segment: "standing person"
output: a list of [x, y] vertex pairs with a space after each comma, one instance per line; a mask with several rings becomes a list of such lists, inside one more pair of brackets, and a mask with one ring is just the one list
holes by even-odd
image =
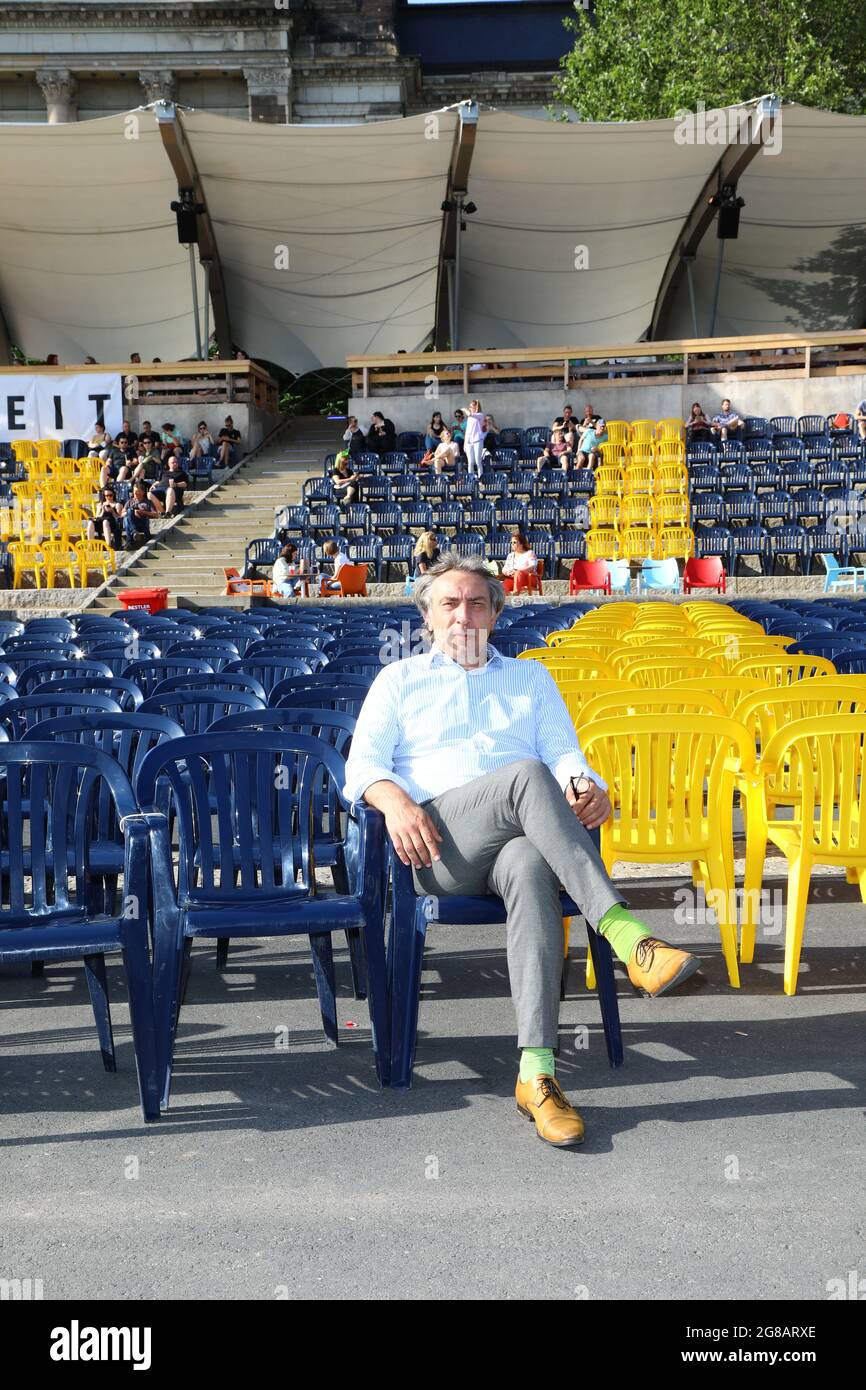
[[343, 434], [342, 439], [350, 455], [362, 454], [367, 452], [366, 436], [360, 428], [358, 418], [354, 416], [349, 416], [347, 422], [347, 427]]
[[497, 894], [505, 904], [509, 980], [515, 1007], [520, 1068], [515, 1095], [519, 1113], [535, 1121], [538, 1137], [557, 1148], [578, 1145], [584, 1137], [583, 1119], [565, 1098], [555, 1074], [563, 951], [561, 885], [627, 968], [632, 983], [654, 997], [676, 988], [698, 968], [698, 959], [653, 937], [629, 909], [587, 832], [603, 825], [612, 815], [606, 786], [586, 761], [567, 709], [550, 674], [539, 663], [503, 657], [488, 640], [505, 602], [502, 585], [487, 572], [480, 557], [448, 555], [415, 585], [415, 599], [433, 643], [428, 652], [386, 664], [373, 682], [359, 715], [347, 763], [344, 794], [350, 802], [365, 802], [384, 814], [386, 831], [402, 864], [412, 869], [415, 892], [435, 896]]
[[[854, 413], [854, 420], [856, 427], [857, 435], [860, 440], [866, 440], [866, 400], [861, 400], [858, 404]], [[847, 428], [847, 423], [841, 428]]]
[[482, 474], [482, 454], [484, 443], [484, 414], [481, 409], [480, 401], [476, 400], [471, 401], [466, 416], [466, 420], [463, 447], [466, 454], [469, 474], [477, 473], [480, 478]]

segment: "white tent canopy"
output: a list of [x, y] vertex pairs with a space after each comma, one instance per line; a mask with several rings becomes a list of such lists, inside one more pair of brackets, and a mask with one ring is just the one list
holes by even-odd
[[[176, 113], [199, 176], [220, 258], [233, 339], [250, 354], [300, 372], [359, 354], [383, 354], [423, 346], [434, 326], [442, 212], [459, 113], [454, 108], [436, 114], [354, 126], [267, 126], [180, 110]], [[669, 257], [725, 147], [677, 141], [675, 121], [610, 124], [561, 123], [480, 110], [466, 196], [478, 206], [461, 240], [460, 344], [481, 348], [637, 341], [648, 331]], [[0, 156], [4, 193], [0, 227], [0, 304], [11, 338], [31, 356], [124, 361], [132, 350], [169, 360], [192, 356], [195, 342], [187, 250], [178, 244], [170, 205], [178, 186], [151, 107], [131, 114], [66, 125], [0, 125]], [[860, 327], [866, 306], [862, 253], [866, 239], [866, 119], [784, 107], [779, 154], [757, 153], [738, 185], [745, 202], [739, 240], [727, 242], [717, 332], [730, 334]], [[700, 246], [695, 267], [699, 333], [707, 331], [717, 243], [711, 228]], [[659, 327], [660, 337], [693, 336], [687, 286], [683, 279]]]

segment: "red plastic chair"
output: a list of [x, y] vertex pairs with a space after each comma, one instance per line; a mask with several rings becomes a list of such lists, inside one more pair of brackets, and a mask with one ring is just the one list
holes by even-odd
[[537, 571], [527, 570], [518, 571], [513, 575], [507, 576], [502, 580], [506, 593], [513, 594], [527, 593], [543, 595], [543, 585], [544, 561], [537, 561]]
[[683, 593], [688, 594], [694, 589], [714, 589], [721, 594], [726, 593], [726, 572], [722, 561], [719, 557], [689, 558], [686, 563], [683, 578]]
[[589, 561], [583, 560], [575, 560], [571, 570], [569, 582], [569, 594], [589, 590], [600, 590], [606, 594], [611, 594], [611, 583], [609, 566], [606, 560]]

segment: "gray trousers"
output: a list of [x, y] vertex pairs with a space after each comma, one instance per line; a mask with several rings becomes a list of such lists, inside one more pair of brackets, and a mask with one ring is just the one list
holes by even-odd
[[594, 928], [611, 906], [625, 902], [610, 879], [588, 832], [576, 817], [550, 770], [538, 760], [522, 760], [424, 802], [424, 807], [442, 837], [439, 862], [413, 871], [416, 891], [431, 895], [481, 895], [492, 892], [503, 899], [507, 913], [507, 961], [518, 1026], [518, 1047], [555, 1048], [557, 1041], [563, 949], [562, 915], [559, 894], [561, 885], [579, 906]]

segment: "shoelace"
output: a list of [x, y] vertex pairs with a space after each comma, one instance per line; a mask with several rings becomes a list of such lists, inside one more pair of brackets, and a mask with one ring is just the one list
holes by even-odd
[[561, 1108], [568, 1109], [568, 1103], [559, 1085], [555, 1079], [550, 1077], [543, 1077], [539, 1079], [539, 1086], [544, 1100], [551, 1099], [555, 1104]]
[[667, 943], [655, 938], [648, 937], [640, 940], [636, 949], [636, 963], [642, 969], [650, 969], [653, 963], [655, 947], [660, 947], [664, 948]]

